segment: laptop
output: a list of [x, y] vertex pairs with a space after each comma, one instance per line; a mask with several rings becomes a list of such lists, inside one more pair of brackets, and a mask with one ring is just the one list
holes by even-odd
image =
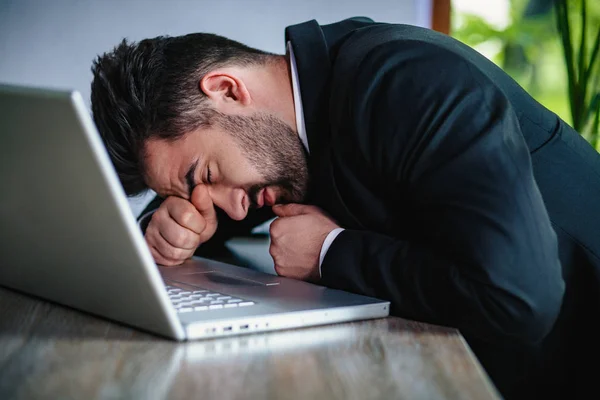
[[174, 340], [189, 340], [303, 327], [385, 317], [389, 315], [389, 302], [319, 286], [221, 262], [195, 257], [176, 267], [156, 266], [93, 121], [79, 92], [8, 85], [0, 85], [0, 236], [0, 285]]

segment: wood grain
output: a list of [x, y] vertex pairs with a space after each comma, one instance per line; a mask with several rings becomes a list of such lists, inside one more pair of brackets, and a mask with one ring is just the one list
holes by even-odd
[[499, 396], [459, 333], [455, 330], [393, 318], [193, 342], [178, 343], [8, 290], [0, 288], [0, 399], [189, 399], [361, 399], [495, 399]]

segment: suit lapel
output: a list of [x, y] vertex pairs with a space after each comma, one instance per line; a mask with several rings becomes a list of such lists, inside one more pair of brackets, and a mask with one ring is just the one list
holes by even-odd
[[286, 28], [286, 41], [290, 41], [296, 58], [305, 123], [309, 145], [311, 153], [321, 148], [327, 140], [328, 132], [328, 125], [329, 85], [331, 66], [327, 45], [321, 29], [314, 19], [304, 23]]
[[362, 224], [348, 209], [344, 203], [337, 188], [332, 169], [332, 160], [330, 144], [330, 137], [329, 110], [331, 62], [327, 42], [322, 30], [316, 21], [312, 20], [301, 24], [288, 27], [285, 32], [286, 42], [290, 40], [295, 55], [298, 72], [301, 95], [310, 154], [308, 161], [311, 180], [307, 202], [319, 206], [328, 212], [339, 223], [345, 227], [354, 228], [362, 228]]

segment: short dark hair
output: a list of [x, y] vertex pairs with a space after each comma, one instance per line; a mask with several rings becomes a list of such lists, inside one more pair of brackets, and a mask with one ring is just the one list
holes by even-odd
[[246, 66], [265, 63], [271, 58], [272, 54], [248, 47], [238, 42], [214, 34], [196, 33], [175, 37], [163, 36], [130, 43], [125, 39], [110, 52], [97, 57], [92, 64], [93, 81], [91, 85], [91, 106], [94, 120], [127, 195], [140, 194], [148, 188], [144, 178], [145, 142], [152, 137], [168, 140], [176, 140], [188, 132], [211, 123], [212, 108], [207, 104], [206, 96], [199, 87], [200, 79], [212, 69], [223, 66], [236, 65]]

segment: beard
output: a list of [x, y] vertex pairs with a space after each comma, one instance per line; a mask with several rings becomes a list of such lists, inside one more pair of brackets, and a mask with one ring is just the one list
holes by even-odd
[[252, 185], [247, 190], [253, 208], [257, 207], [257, 195], [260, 190], [268, 186], [279, 187], [282, 191], [276, 200], [277, 203], [301, 203], [305, 199], [308, 188], [309, 178], [306, 151], [298, 135], [282, 120], [270, 114], [260, 113], [250, 116], [241, 116], [218, 113], [212, 121], [231, 134], [242, 150], [244, 156], [262, 177], [263, 182]]

